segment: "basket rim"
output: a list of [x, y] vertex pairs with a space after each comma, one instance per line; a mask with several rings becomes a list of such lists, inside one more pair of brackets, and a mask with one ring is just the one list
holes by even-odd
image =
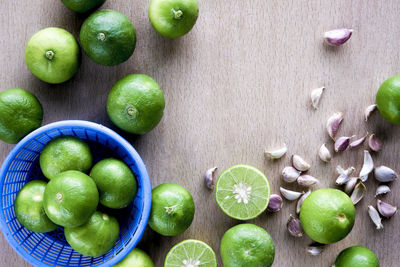
[[[93, 122], [82, 120], [62, 120], [44, 125], [30, 133], [17, 143], [4, 160], [0, 169], [0, 190], [4, 185], [4, 177], [11, 164], [12, 160], [20, 150], [23, 147], [34, 138], [46, 132], [57, 128], [76, 127], [82, 127], [100, 132], [115, 140], [118, 144], [122, 146], [127, 150], [129, 155], [137, 165], [141, 177], [143, 190], [143, 209], [139, 223], [132, 239], [133, 239], [127, 247], [117, 255], [108, 261], [96, 266], [113, 266], [124, 258], [135, 247], [142, 237], [150, 215], [151, 205], [151, 184], [146, 167], [140, 156], [130, 143], [116, 132], [103, 125]], [[0, 229], [7, 241], [16, 252], [24, 259], [35, 266], [45, 266], [45, 264], [26, 252], [26, 250], [22, 249], [16, 240], [11, 236], [3, 213], [1, 211], [0, 216]], [[2, 201], [0, 201], [0, 207], [2, 210], [3, 206]], [[0, 196], [2, 196], [2, 192], [0, 192]]]

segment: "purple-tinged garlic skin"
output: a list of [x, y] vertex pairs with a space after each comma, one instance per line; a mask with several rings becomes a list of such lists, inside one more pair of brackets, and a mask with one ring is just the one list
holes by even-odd
[[392, 169], [388, 167], [384, 166], [380, 166], [375, 168], [374, 173], [375, 178], [380, 182], [386, 183], [387, 182], [391, 182], [397, 179], [397, 173]]
[[397, 211], [397, 207], [390, 204], [382, 201], [378, 199], [377, 202], [377, 208], [380, 214], [385, 217], [388, 218], [392, 217]]
[[374, 111], [376, 110], [377, 106], [378, 105], [374, 104], [369, 106], [365, 109], [364, 114], [365, 121], [366, 123], [373, 112]]
[[353, 30], [351, 29], [341, 28], [343, 29], [336, 29], [328, 31], [324, 33], [324, 39], [327, 44], [331, 46], [340, 46], [342, 45], [349, 40], [353, 32]]
[[287, 227], [288, 231], [292, 236], [297, 237], [302, 237], [303, 235], [303, 229], [301, 225], [300, 219], [294, 217], [291, 213], [287, 223]]
[[379, 185], [377, 189], [376, 190], [375, 197], [377, 197], [377, 196], [389, 193], [391, 191], [389, 187], [390, 186], [384, 185]]
[[293, 167], [291, 166], [286, 166], [282, 171], [282, 176], [284, 181], [288, 183], [292, 183], [296, 181], [300, 175], [301, 173], [301, 171], [299, 171]]
[[331, 139], [335, 141], [336, 138], [335, 137], [338, 131], [344, 116], [342, 112], [335, 112], [333, 115], [328, 118], [326, 125], [326, 129], [328, 133], [328, 134], [331, 138]]
[[351, 142], [349, 146], [351, 148], [356, 148], [363, 144], [365, 142], [367, 135], [364, 136], [358, 139]]
[[382, 143], [380, 139], [374, 134], [371, 134], [368, 141], [368, 144], [371, 150], [376, 152], [380, 151], [382, 147]]
[[282, 187], [280, 187], [280, 191], [283, 197], [288, 200], [291, 201], [298, 199], [303, 193], [304, 192], [299, 192], [286, 189]]
[[276, 212], [280, 211], [283, 205], [283, 200], [280, 195], [275, 194], [271, 194], [268, 205], [267, 210], [272, 212]]
[[368, 213], [372, 221], [375, 225], [377, 230], [383, 229], [383, 225], [381, 221], [381, 218], [377, 210], [371, 205], [369, 205], [368, 208]]
[[334, 148], [335, 152], [342, 152], [346, 150], [349, 146], [351, 137], [347, 137], [343, 136], [345, 137], [340, 137], [336, 140], [334, 144]]

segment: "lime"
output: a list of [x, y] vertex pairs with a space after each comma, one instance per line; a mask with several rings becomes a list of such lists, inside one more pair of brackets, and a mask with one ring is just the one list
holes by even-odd
[[75, 170], [85, 172], [89, 170], [92, 164], [92, 157], [89, 146], [85, 142], [80, 139], [76, 137], [70, 136], [61, 136], [54, 139], [47, 144], [42, 151], [40, 157], [40, 166], [43, 173], [48, 179], [52, 179], [56, 175], [62, 172], [69, 170]]
[[149, 226], [158, 233], [165, 236], [174, 236], [183, 233], [191, 224], [193, 220], [195, 211], [195, 207], [193, 199], [189, 191], [188, 191], [183, 187], [179, 185], [171, 183], [165, 183], [155, 187], [152, 191], [152, 207], [149, 220]]
[[377, 107], [381, 115], [387, 120], [392, 123], [396, 124], [400, 124], [400, 76], [393, 76], [382, 83], [376, 95], [376, 101]]
[[80, 39], [82, 48], [88, 57], [95, 62], [102, 65], [109, 66], [117, 65], [129, 59], [129, 57], [134, 53], [136, 42], [136, 32], [131, 22], [125, 15], [113, 10], [101, 10], [95, 12], [85, 20], [81, 28], [80, 35]]
[[44, 210], [43, 203], [43, 197], [45, 189], [47, 183], [43, 181], [39, 180], [34, 180], [24, 185], [17, 195], [14, 205], [15, 213], [18, 221], [25, 227], [30, 230], [34, 232], [42, 233], [51, 231], [55, 230], [58, 226], [51, 221], [47, 216]]
[[41, 80], [48, 83], [56, 84], [64, 82], [72, 78], [79, 68], [80, 62], [80, 49], [73, 35], [62, 28], [50, 27], [39, 31], [31, 37], [27, 44], [25, 52], [25, 59], [28, 69], [37, 77]]
[[96, 210], [90, 218], [88, 222], [80, 226], [72, 228], [68, 227], [65, 227], [64, 232], [67, 241], [74, 250], [85, 256], [98, 257], [108, 252], [115, 244], [119, 237], [119, 224], [115, 218], [104, 213], [97, 211]]
[[41, 126], [43, 115], [43, 111], [42, 106], [37, 98], [31, 93], [25, 90], [15, 88], [17, 89], [10, 89], [0, 92], [0, 140], [12, 144], [14, 144], [21, 140], [27, 134]]
[[152, 260], [145, 252], [138, 248], [134, 248], [124, 259], [117, 264], [112, 267], [155, 267], [155, 266]]
[[107, 113], [113, 123], [126, 132], [137, 134], [143, 134], [152, 130], [160, 121], [163, 115], [163, 112], [165, 105], [164, 95], [158, 84], [149, 76], [142, 74], [132, 74], [126, 76], [115, 83], [108, 96], [107, 105]]
[[101, 6], [106, 0], [61, 0], [62, 2], [65, 6], [73, 11], [80, 13], [85, 13], [95, 9]]
[[148, 12], [149, 18], [151, 23], [153, 27], [157, 32], [163, 36], [170, 38], [175, 38], [180, 37], [188, 33], [192, 29], [196, 22], [199, 13], [198, 2], [197, 0], [151, 0]]
[[202, 241], [189, 239], [181, 242], [172, 247], [165, 258], [164, 267], [174, 267], [178, 266], [187, 267], [217, 267], [217, 259], [215, 254], [211, 247]]
[[262, 172], [254, 167], [247, 165], [235, 165], [224, 171], [218, 178], [215, 188], [215, 196], [217, 204], [222, 210], [225, 213], [232, 218], [240, 220], [247, 220], [255, 218], [261, 214], [268, 207], [270, 192], [270, 186], [268, 180]]
[[264, 267], [271, 266], [273, 263], [275, 255], [275, 248], [273, 240], [267, 232], [262, 228], [253, 224], [240, 224], [231, 228], [223, 235], [220, 247], [223, 264], [227, 267], [240, 267], [244, 266], [249, 267]]
[[361, 246], [353, 246], [345, 249], [338, 255], [334, 264], [332, 267], [380, 267], [379, 261], [376, 255], [369, 249], [365, 247]]
[[106, 207], [118, 209], [123, 208], [130, 204], [137, 192], [137, 183], [134, 175], [129, 167], [123, 162], [119, 160], [110, 158], [102, 160], [95, 165], [92, 169], [90, 175], [96, 184], [100, 194], [100, 203]]
[[343, 192], [336, 189], [328, 188], [326, 189], [320, 189], [313, 192], [304, 200], [300, 210], [300, 218], [301, 224], [306, 234], [315, 241], [324, 244], [330, 244], [341, 240], [349, 234], [354, 224], [355, 218], [355, 208], [350, 198]]
[[96, 185], [92, 179], [82, 172], [70, 170], [56, 175], [47, 185], [44, 194], [44, 208], [47, 215], [54, 223], [66, 227], [77, 227], [87, 222], [92, 214], [95, 212], [98, 204], [99, 196]]

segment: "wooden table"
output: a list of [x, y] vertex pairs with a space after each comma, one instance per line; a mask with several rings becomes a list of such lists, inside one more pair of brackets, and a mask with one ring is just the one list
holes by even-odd
[[[145, 73], [155, 78], [165, 91], [166, 105], [164, 118], [156, 129], [140, 138], [123, 134], [136, 148], [147, 165], [153, 187], [164, 182], [177, 182], [190, 190], [196, 203], [196, 215], [191, 227], [183, 234], [176, 237], [160, 237], [148, 229], [139, 246], [150, 254], [157, 266], [161, 266], [166, 253], [175, 243], [188, 238], [200, 239], [211, 245], [219, 257], [219, 242], [224, 232], [239, 222], [229, 218], [220, 211], [211, 192], [203, 186], [204, 170], [217, 165], [220, 171], [234, 164], [245, 163], [253, 165], [264, 171], [270, 180], [273, 192], [277, 192], [282, 184], [280, 173], [283, 167], [289, 164], [291, 154], [298, 153], [312, 162], [311, 174], [322, 179], [317, 188], [333, 187], [338, 163], [345, 167], [352, 165], [361, 170], [363, 148], [334, 155], [332, 163], [324, 164], [317, 158], [317, 150], [323, 142], [332, 145], [324, 129], [326, 120], [334, 111], [344, 111], [345, 119], [339, 135], [375, 133], [384, 141], [383, 151], [373, 155], [376, 164], [383, 164], [400, 171], [399, 153], [400, 145], [396, 141], [400, 134], [400, 128], [385, 122], [376, 112], [367, 124], [363, 119], [364, 108], [373, 102], [378, 87], [386, 78], [399, 73], [400, 67], [400, 3], [394, 0], [380, 1], [323, 1], [295, 0], [287, 1], [243, 0], [200, 1], [200, 16], [194, 29], [185, 37], [170, 41], [155, 33], [149, 22], [147, 14], [148, 1], [127, 1], [108, 0], [104, 6], [123, 12], [132, 20], [137, 32], [138, 41], [135, 53], [128, 62], [115, 67], [104, 67], [93, 63], [85, 55], [79, 71], [73, 79], [61, 85], [51, 85], [41, 82], [29, 72], [24, 62], [24, 48], [29, 37], [42, 28], [53, 26], [63, 27], [77, 36], [84, 18], [65, 8], [60, 1], [16, 1], [0, 0], [0, 72], [1, 90], [18, 87], [33, 91], [43, 104], [45, 112], [44, 124], [64, 119], [81, 119], [101, 123], [114, 128], [106, 114], [105, 107], [108, 91], [117, 80], [130, 73]], [[346, 239], [330, 246], [318, 257], [306, 256], [305, 249], [310, 242], [309, 237], [295, 238], [287, 233], [285, 225], [290, 213], [294, 213], [295, 203], [285, 202], [282, 210], [275, 214], [265, 213], [251, 222], [264, 227], [274, 239], [276, 248], [275, 266], [330, 266], [341, 249], [353, 245], [364, 245], [375, 251], [384, 266], [399, 266], [400, 237], [398, 228], [400, 220], [398, 215], [384, 222], [384, 230], [377, 231], [367, 216], [367, 205], [375, 204], [374, 193], [378, 183], [371, 177], [367, 182], [368, 194], [357, 206], [357, 215], [354, 229]], [[322, 44], [323, 31], [339, 27], [350, 27], [354, 29], [353, 38], [340, 48], [329, 48]], [[0, 241], [0, 266], [29, 266], [7, 243], [1, 234]], [[263, 153], [266, 148], [280, 147], [284, 142], [289, 146], [288, 154], [280, 160], [272, 161], [265, 158]], [[317, 111], [310, 107], [310, 91], [320, 85], [327, 88]], [[391, 193], [382, 199], [400, 205], [399, 182], [393, 182]], [[2, 160], [13, 146], [2, 143], [0, 149]]]

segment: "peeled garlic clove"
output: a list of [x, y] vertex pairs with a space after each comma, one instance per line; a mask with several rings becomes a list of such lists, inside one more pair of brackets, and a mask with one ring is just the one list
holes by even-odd
[[348, 147], [350, 143], [350, 139], [353, 137], [340, 137], [335, 141], [334, 146], [335, 153], [336, 152], [341, 152], [345, 151]]
[[271, 194], [269, 201], [268, 208], [267, 206], [268, 211], [275, 212], [277, 212], [282, 208], [283, 204], [283, 200], [280, 195], [275, 194]]
[[300, 176], [301, 172], [297, 170], [293, 167], [289, 166], [286, 166], [282, 171], [283, 180], [288, 183], [291, 183], [296, 181], [299, 176]]
[[344, 117], [342, 112], [337, 112], [332, 115], [332, 116], [328, 118], [326, 125], [326, 129], [328, 133], [332, 140], [335, 140], [335, 137], [341, 123]]
[[351, 177], [346, 183], [344, 187], [344, 192], [348, 194], [349, 196], [351, 192], [352, 192], [356, 185], [359, 179], [358, 177]]
[[316, 178], [310, 175], [304, 174], [305, 175], [300, 175], [297, 180], [297, 183], [301, 186], [308, 187], [316, 184], [319, 183], [319, 180]]
[[324, 143], [320, 148], [318, 154], [321, 160], [325, 162], [330, 162], [332, 157], [331, 158], [331, 154], [330, 152]]
[[217, 169], [217, 167], [214, 167], [207, 170], [204, 176], [204, 180], [205, 184], [208, 188], [212, 190], [214, 187], [214, 173]]
[[311, 96], [312, 105], [314, 109], [318, 109], [320, 100], [324, 90], [325, 90], [325, 87], [319, 87], [321, 88], [317, 88], [313, 90], [312, 89]]
[[380, 214], [385, 217], [388, 218], [392, 217], [396, 212], [397, 211], [397, 207], [390, 204], [382, 201], [378, 199], [377, 202], [377, 208]]
[[378, 212], [373, 206], [369, 205], [368, 208], [368, 212], [371, 219], [376, 226], [376, 229], [381, 230], [379, 229], [383, 229], [383, 225], [381, 221], [381, 218]]
[[364, 161], [363, 166], [360, 172], [359, 177], [364, 179], [367, 174], [367, 179], [370, 172], [371, 173], [374, 167], [374, 164], [371, 156], [369, 152], [370, 151], [364, 150]]
[[382, 147], [382, 143], [378, 137], [374, 134], [371, 134], [368, 141], [368, 144], [371, 150], [376, 152], [380, 151]]
[[347, 41], [349, 40], [352, 34], [353, 30], [351, 29], [341, 28], [343, 29], [336, 29], [328, 31], [324, 33], [324, 39], [327, 44], [331, 46], [338, 46], [342, 45]]
[[308, 190], [306, 193], [302, 194], [302, 195], [299, 199], [296, 206], [296, 213], [299, 214], [300, 212], [301, 207], [304, 200], [311, 194], [311, 190]]
[[364, 143], [367, 136], [367, 135], [364, 136], [356, 140], [351, 142], [349, 146], [351, 148], [355, 148], [363, 144]]
[[283, 197], [284, 197], [288, 200], [291, 201], [298, 199], [302, 194], [302, 192], [292, 191], [293, 190], [288, 190], [282, 187], [280, 187], [280, 191]]
[[354, 205], [355, 205], [364, 197], [367, 190], [365, 186], [362, 182], [358, 182], [355, 187], [350, 197]]
[[376, 191], [375, 197], [379, 196], [380, 195], [389, 193], [391, 191], [389, 187], [390, 186], [385, 185], [382, 185], [378, 186], [378, 187]]
[[267, 155], [272, 159], [278, 159], [282, 157], [286, 154], [287, 150], [287, 147], [285, 143], [284, 146], [280, 148], [275, 150], [267, 151], [264, 153]]
[[302, 227], [299, 219], [295, 217], [294, 217], [291, 213], [287, 223], [287, 227], [288, 231], [292, 236], [297, 237], [302, 237], [303, 233], [303, 229]]
[[307, 247], [307, 253], [312, 256], [316, 256], [320, 255], [323, 251], [326, 245], [315, 242], [311, 244]]
[[310, 164], [306, 162], [303, 158], [298, 155], [293, 155], [292, 160], [293, 167], [300, 171], [306, 171], [310, 169]]
[[375, 109], [376, 111], [377, 106], [378, 105], [374, 104], [369, 106], [365, 109], [364, 113], [365, 121], [367, 122], [370, 116]]
[[348, 182], [352, 173], [355, 171], [355, 168], [352, 166], [345, 170], [339, 165], [338, 165], [336, 169], [339, 175], [339, 176], [335, 181], [337, 185], [342, 185]]
[[374, 174], [375, 177], [378, 181], [383, 182], [390, 182], [396, 179], [397, 179], [397, 174], [395, 171], [388, 167], [384, 166], [380, 166], [376, 168], [375, 167]]

